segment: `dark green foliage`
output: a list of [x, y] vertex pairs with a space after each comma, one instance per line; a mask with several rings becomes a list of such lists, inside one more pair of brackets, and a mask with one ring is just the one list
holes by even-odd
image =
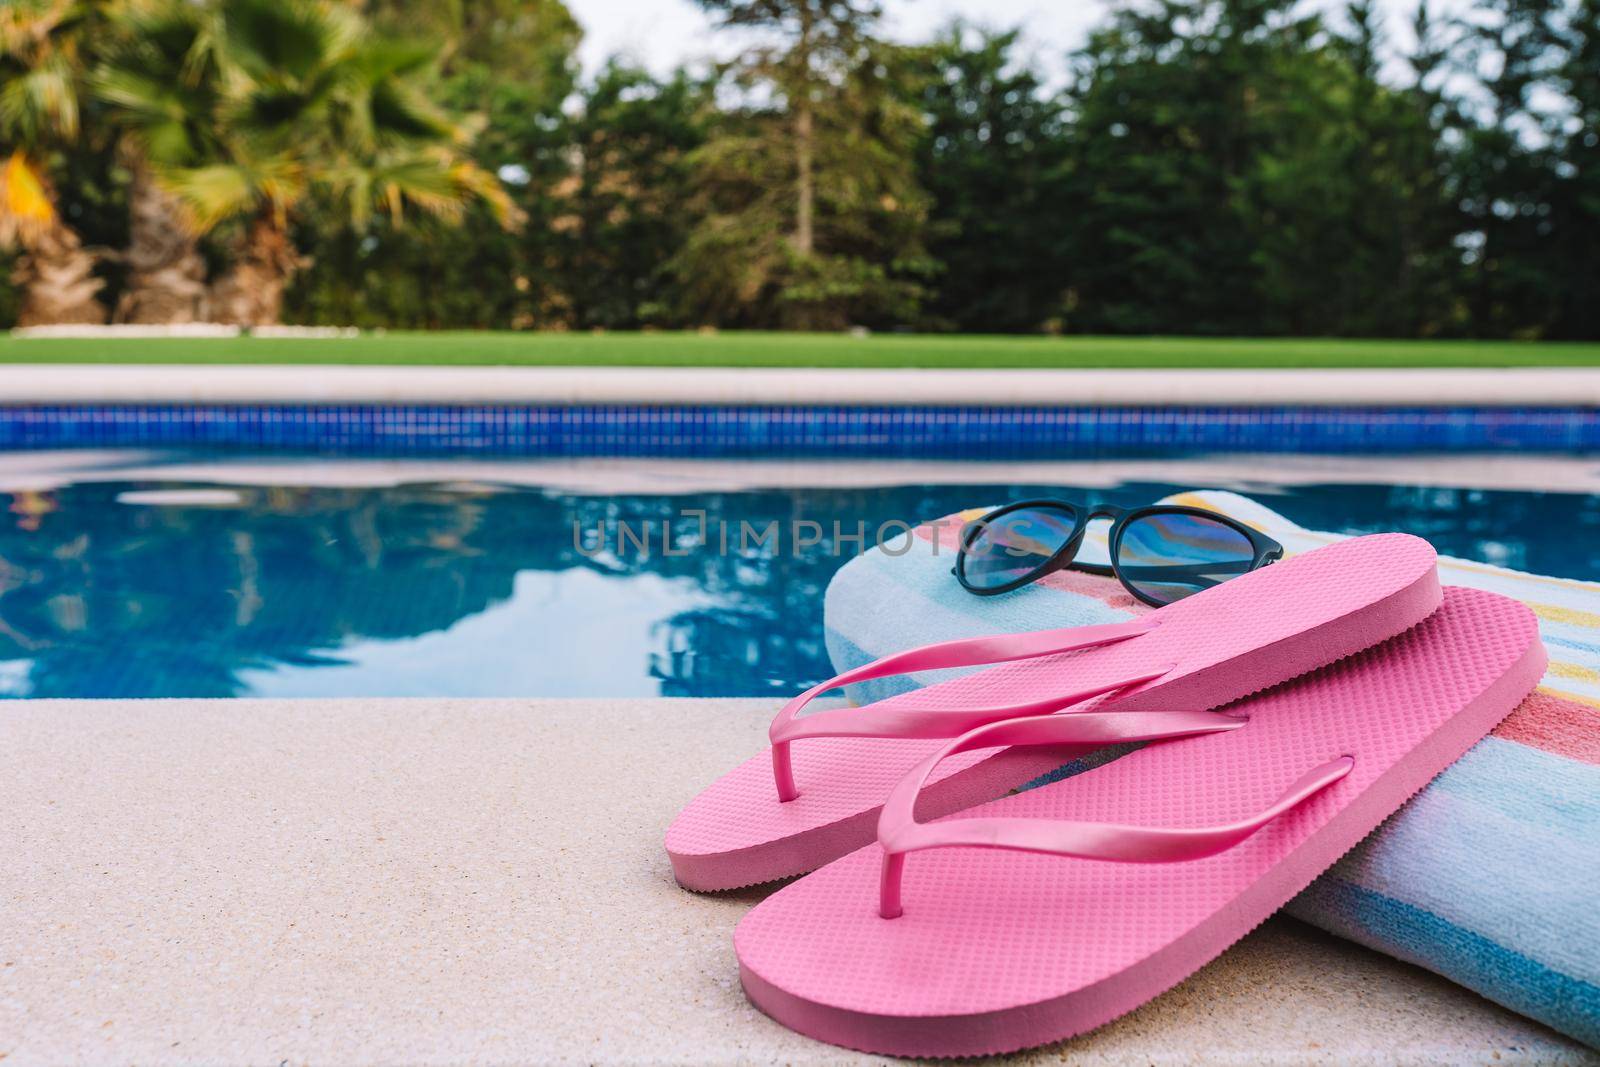
[[1203, 0], [1121, 9], [1076, 58], [1076, 77], [1068, 95], [1075, 116], [1070, 151], [1073, 266], [1067, 325], [1075, 331], [1237, 333], [1257, 314], [1261, 267], [1255, 260], [1245, 188], [1269, 144], [1261, 113], [1284, 102], [1276, 54], [1300, 48], [1303, 31], [1277, 11], [1250, 4], [1237, 10]]
[[1554, 237], [1546, 253], [1558, 265], [1560, 294], [1550, 332], [1554, 336], [1571, 339], [1600, 338], [1600, 256], [1595, 253], [1600, 247], [1600, 0], [1582, 0], [1571, 18], [1566, 58], [1556, 73], [1556, 83], [1572, 104], [1572, 115], [1561, 140], [1558, 189], [1553, 210]]
[[1080, 54], [1071, 97], [1074, 112], [1070, 201], [1078, 211], [1069, 328], [1088, 331], [1241, 334], [1409, 334], [1437, 332], [1437, 324], [1416, 318], [1441, 310], [1418, 300], [1430, 272], [1421, 270], [1415, 236], [1441, 209], [1427, 107], [1413, 95], [1378, 83], [1378, 38], [1366, 4], [1353, 7], [1351, 36], [1338, 37], [1290, 0], [1171, 0], [1158, 6], [1123, 10]]
[[516, 252], [514, 239], [486, 211], [478, 207], [456, 226], [429, 219], [409, 220], [399, 227], [379, 216], [366, 228], [318, 229], [310, 222], [296, 233], [297, 244], [309, 250], [313, 263], [296, 278], [286, 298], [286, 316], [296, 323], [404, 329], [475, 328], [509, 328], [517, 321], [522, 295], [509, 281], [515, 276]]
[[0, 253], [0, 328], [15, 323], [18, 315], [21, 310], [22, 294], [12, 283], [12, 272], [15, 266], [16, 252], [4, 251]]
[[569, 122], [567, 142], [576, 150], [572, 173], [562, 190], [559, 215], [554, 221], [557, 269], [549, 284], [564, 291], [572, 326], [618, 328], [679, 323], [683, 304], [679, 281], [669, 268], [670, 260], [684, 244], [694, 222], [685, 208], [690, 196], [690, 155], [703, 143], [711, 90], [681, 73], [662, 83], [641, 70], [612, 62], [585, 91], [582, 110]]
[[[296, 242], [312, 259], [286, 296], [286, 317], [296, 322], [402, 328], [501, 328], [564, 325], [563, 319], [548, 312], [553, 276], [551, 225], [557, 213], [552, 196], [569, 171], [563, 152], [569, 141], [561, 105], [577, 86], [570, 18], [562, 4], [534, 4], [556, 23], [550, 33], [534, 35], [544, 51], [536, 54], [527, 43], [511, 44], [505, 63], [537, 73], [524, 80], [503, 78], [485, 39], [468, 48], [452, 47], [452, 72], [437, 85], [438, 102], [456, 114], [477, 114], [482, 127], [472, 145], [476, 164], [501, 176], [519, 214], [512, 226], [503, 225], [487, 209], [474, 208], [456, 225], [409, 217], [401, 226], [377, 217], [364, 226], [329, 227], [315, 215], [299, 231]], [[397, 1], [379, 6], [378, 17], [400, 24], [412, 6]], [[432, 8], [431, 17], [446, 18], [450, 12]]]
[[1061, 314], [1070, 259], [1071, 206], [1066, 199], [1065, 163], [1069, 145], [1062, 105], [1045, 92], [1037, 75], [1016, 57], [1018, 33], [982, 33], [957, 24], [919, 54], [918, 104], [927, 119], [917, 150], [918, 174], [930, 195], [929, 252], [944, 268], [923, 309], [929, 326], [971, 331], [1034, 332]]
[[501, 81], [515, 83], [539, 95], [550, 96], [570, 88], [574, 53], [583, 33], [561, 0], [370, 0], [363, 6], [371, 19], [384, 32], [402, 39], [445, 42], [445, 69], [451, 75], [476, 67], [491, 70]]
[[503, 176], [520, 214], [515, 227], [503, 228], [484, 210], [451, 227], [425, 221], [396, 228], [378, 220], [370, 228], [322, 233], [309, 226], [300, 238], [316, 260], [291, 293], [292, 313], [298, 321], [412, 328], [630, 328], [679, 322], [678, 282], [667, 267], [693, 222], [682, 207], [687, 198], [687, 156], [701, 141], [707, 90], [683, 74], [661, 83], [635, 69], [612, 64], [582, 91], [579, 106], [563, 111], [564, 93], [551, 98], [539, 87], [500, 83], [487, 68], [458, 74], [447, 85], [453, 96], [487, 105], [487, 122], [473, 153], [480, 165]]
[[[1376, 0], [1313, 5], [1303, 0], [1135, 0], [1116, 6], [1072, 61], [1065, 90], [1056, 93], [1021, 55], [1016, 34], [954, 26], [923, 47], [882, 42], [873, 0], [700, 0], [752, 46], [709, 78], [659, 77], [618, 63], [580, 80], [574, 52], [581, 32], [560, 0], [366, 0], [361, 9], [388, 37], [371, 50], [372, 61], [404, 64], [442, 50], [424, 101], [374, 99], [375, 112], [437, 117], [473, 132], [472, 160], [501, 179], [516, 209], [509, 227], [478, 206], [457, 225], [419, 217], [359, 219], [313, 196], [295, 222], [295, 243], [311, 260], [287, 296], [291, 321], [406, 327], [621, 329], [662, 326], [921, 329], [994, 332], [1600, 339], [1600, 0], [1480, 0], [1448, 19], [1420, 0], [1409, 35], [1390, 34]], [[142, 130], [158, 158], [181, 157], [193, 130], [127, 120], [131, 95], [102, 80], [82, 111], [83, 134], [45, 161], [65, 220], [102, 258], [110, 305], [122, 286], [130, 178], [114, 130]], [[169, 42], [101, 36], [91, 46], [103, 77], [123, 54], [144, 70]], [[298, 51], [277, 38], [251, 62], [289, 65]], [[0, 269], [0, 326], [18, 307]]]
[[1571, 339], [1600, 337], [1600, 310], [1595, 309], [1600, 273], [1593, 253], [1600, 235], [1600, 8], [1591, 0], [1484, 0], [1485, 13], [1470, 22], [1456, 60], [1463, 73], [1476, 76], [1479, 89], [1462, 103], [1459, 130], [1464, 147], [1458, 157], [1468, 278], [1464, 290], [1475, 335]]
[[1255, 328], [1275, 333], [1428, 336], [1458, 332], [1462, 325], [1450, 291], [1459, 271], [1459, 255], [1451, 245], [1456, 219], [1429, 97], [1415, 88], [1391, 88], [1378, 81], [1384, 43], [1371, 2], [1358, 0], [1347, 7], [1348, 36], [1333, 36], [1301, 57], [1286, 55], [1274, 110], [1261, 116], [1268, 148], [1252, 168], [1243, 192], [1244, 223], [1255, 245], [1265, 318]]
[[1461, 238], [1467, 270], [1464, 292], [1474, 333], [1491, 336], [1539, 336], [1545, 333], [1560, 297], [1555, 262], [1547, 257], [1554, 230], [1553, 208], [1556, 156], [1549, 138], [1556, 118], [1540, 108], [1535, 91], [1547, 82], [1560, 51], [1554, 23], [1557, 4], [1551, 0], [1484, 0], [1482, 13], [1468, 25], [1455, 61], [1462, 72], [1477, 77], [1476, 89], [1463, 103], [1458, 129], [1464, 147], [1457, 159], [1462, 211]]

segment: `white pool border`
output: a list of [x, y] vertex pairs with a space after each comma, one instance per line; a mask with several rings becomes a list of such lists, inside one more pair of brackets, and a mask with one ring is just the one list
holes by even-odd
[[576, 367], [261, 365], [0, 364], [0, 405], [87, 404], [508, 405], [647, 404], [674, 405], [872, 405], [954, 407], [1186, 407], [1338, 406], [1600, 408], [1600, 368], [1061, 370]]

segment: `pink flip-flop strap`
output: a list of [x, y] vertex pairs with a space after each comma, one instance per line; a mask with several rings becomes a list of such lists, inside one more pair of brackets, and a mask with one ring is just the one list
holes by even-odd
[[1023, 704], [951, 711], [867, 707], [840, 709], [796, 719], [801, 709], [826, 691], [861, 681], [930, 670], [990, 664], [1033, 658], [1116, 643], [1150, 632], [1161, 624], [1158, 618], [1148, 616], [1124, 622], [946, 641], [894, 653], [821, 682], [788, 702], [777, 714], [769, 729], [775, 782], [780, 800], [787, 802], [799, 796], [794, 779], [789, 744], [798, 739], [835, 736], [915, 738], [954, 738], [976, 727], [1004, 719], [1045, 714], [1102, 694], [1159, 678], [1171, 669], [1168, 665], [1085, 689]]
[[1168, 862], [1204, 858], [1235, 846], [1274, 819], [1350, 773], [1355, 761], [1347, 756], [1324, 763], [1300, 776], [1269, 808], [1233, 823], [1201, 827], [1168, 828], [1078, 821], [1004, 817], [951, 819], [926, 824], [915, 822], [914, 803], [929, 775], [941, 760], [959, 752], [1005, 745], [1078, 743], [1092, 745], [1171, 738], [1238, 729], [1247, 720], [1215, 712], [1153, 712], [1149, 713], [1091, 713], [1012, 720], [981, 727], [955, 739], [914, 768], [892, 791], [879, 816], [879, 839], [885, 853], [880, 886], [880, 913], [885, 919], [901, 916], [905, 857], [909, 852], [945, 847], [997, 848], [1120, 862]]

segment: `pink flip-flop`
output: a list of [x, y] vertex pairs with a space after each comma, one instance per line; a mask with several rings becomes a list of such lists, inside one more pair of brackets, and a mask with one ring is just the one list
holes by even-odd
[[[882, 811], [880, 844], [866, 847], [785, 887], [751, 911], [734, 934], [744, 988], [755, 1005], [788, 1027], [829, 1042], [879, 1054], [945, 1056], [1003, 1053], [1082, 1033], [1136, 1007], [1182, 980], [1267, 918], [1513, 710], [1536, 685], [1547, 662], [1533, 614], [1522, 604], [1486, 592], [1450, 588], [1435, 615], [1385, 645], [1218, 712], [1066, 715], [996, 723], [944, 745], [898, 786]], [[913, 819], [915, 794], [939, 759], [978, 746], [1076, 737], [1192, 733], [1153, 744], [1083, 773], [935, 823]]]
[[[666, 845], [678, 883], [694, 890], [729, 889], [804, 873], [872, 842], [880, 806], [893, 784], [950, 738], [987, 723], [1054, 712], [1079, 704], [1085, 709], [1196, 711], [1217, 707], [1371, 647], [1425, 619], [1440, 603], [1435, 552], [1427, 542], [1405, 534], [1379, 534], [1343, 541], [1252, 572], [1128, 622], [954, 641], [892, 655], [820, 683], [781, 709], [768, 734], [774, 745], [718, 780], [687, 805], [666, 833]], [[1061, 766], [1094, 745], [1021, 745], [956, 754], [937, 765], [919, 799], [918, 814], [929, 819], [988, 801]], [[871, 678], [994, 662], [1000, 666], [861, 707], [798, 716], [801, 708], [829, 689]]]

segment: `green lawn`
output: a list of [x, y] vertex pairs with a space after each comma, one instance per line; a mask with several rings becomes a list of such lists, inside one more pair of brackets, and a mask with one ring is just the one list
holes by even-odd
[[873, 335], [754, 333], [448, 333], [366, 335], [351, 339], [22, 339], [0, 336], [0, 363], [305, 363], [495, 365], [626, 365], [643, 366], [1141, 368], [1194, 367], [1491, 367], [1600, 365], [1600, 343], [1572, 343], [1071, 337], [1067, 338], [931, 335]]

